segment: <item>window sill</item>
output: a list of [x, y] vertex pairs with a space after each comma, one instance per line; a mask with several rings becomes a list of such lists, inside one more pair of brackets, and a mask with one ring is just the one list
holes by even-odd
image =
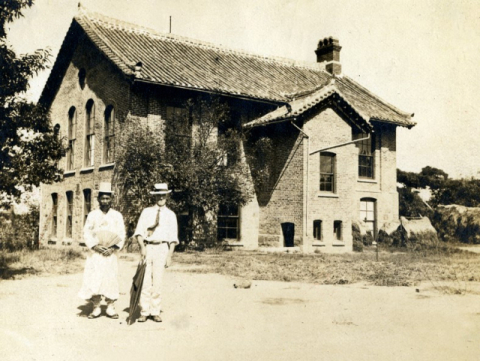
[[317, 247], [325, 247], [325, 243], [323, 241], [315, 240], [317, 241], [313, 241], [312, 246]]
[[317, 194], [318, 197], [329, 198], [339, 198], [339, 194], [329, 193], [320, 192], [318, 193]]
[[357, 182], [365, 183], [369, 183], [376, 184], [378, 183], [378, 181], [374, 179], [363, 178], [359, 178], [358, 177]]
[[114, 168], [115, 164], [116, 163], [106, 163], [108, 164], [103, 164], [99, 166], [99, 170], [108, 169]]
[[68, 170], [70, 171], [65, 171], [64, 173], [64, 177], [74, 176], [76, 174], [76, 170]]
[[94, 166], [90, 166], [92, 167], [87, 167], [80, 169], [80, 173], [84, 173], [93, 172], [94, 168]]
[[334, 241], [332, 245], [334, 247], [344, 247], [345, 245], [346, 244], [342, 241]]

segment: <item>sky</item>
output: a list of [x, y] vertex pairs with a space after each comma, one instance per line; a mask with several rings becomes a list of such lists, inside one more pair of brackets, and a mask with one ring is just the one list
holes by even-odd
[[[168, 32], [170, 15], [172, 19], [172, 33], [266, 56], [277, 56], [311, 62], [316, 62], [315, 50], [319, 40], [329, 36], [338, 38], [342, 47], [340, 58], [343, 72], [383, 99], [404, 111], [414, 114], [417, 125], [411, 129], [399, 129], [397, 139], [397, 167], [403, 170], [417, 172], [427, 165], [445, 170], [452, 178], [480, 176], [480, 8], [478, 0], [214, 0], [82, 0], [81, 5], [89, 10], [163, 32]], [[19, 54], [50, 47], [54, 60], [78, 6], [78, 0], [35, 0], [34, 6], [24, 12], [24, 17], [9, 24], [8, 41]], [[31, 100], [37, 100], [49, 75], [46, 71], [33, 80], [28, 95]]]

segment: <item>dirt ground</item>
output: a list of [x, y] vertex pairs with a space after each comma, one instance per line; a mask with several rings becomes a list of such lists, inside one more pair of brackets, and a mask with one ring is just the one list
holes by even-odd
[[143, 360], [291, 360], [478, 360], [480, 352], [480, 295], [471, 292], [464, 295], [446, 295], [434, 290], [427, 284], [414, 287], [376, 287], [359, 284], [353, 285], [332, 286], [262, 281], [253, 281], [251, 289], [236, 289], [232, 286], [237, 280], [214, 274], [195, 274], [182, 272], [182, 265], [175, 265], [165, 273], [163, 311], [163, 323], [146, 322], [127, 326], [126, 321], [131, 280], [136, 266], [135, 260], [123, 259], [119, 263], [121, 296], [116, 305], [121, 317], [115, 321], [104, 317], [92, 320], [85, 318], [92, 309], [76, 296], [81, 284], [82, 274], [48, 277], [31, 277], [22, 280], [0, 281], [0, 347], [2, 360]]

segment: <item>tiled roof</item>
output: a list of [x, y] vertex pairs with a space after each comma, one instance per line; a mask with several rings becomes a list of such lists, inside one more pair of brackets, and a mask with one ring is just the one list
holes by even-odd
[[267, 114], [244, 125], [244, 128], [250, 128], [293, 119], [300, 116], [306, 112], [327, 100], [331, 100], [338, 103], [338, 106], [345, 108], [345, 113], [347, 113], [353, 118], [359, 118], [364, 123], [371, 125], [371, 121], [377, 121], [390, 123], [407, 127], [411, 127], [415, 125], [410, 115], [401, 111], [389, 104], [383, 101], [358, 84], [348, 77], [339, 77], [331, 79], [328, 83], [309, 92], [303, 92], [302, 94], [292, 95], [293, 100], [289, 101], [287, 105], [282, 106]]
[[[142, 80], [161, 84], [216, 92], [277, 102], [284, 101], [286, 93], [296, 92], [313, 87], [327, 80], [330, 75], [320, 70], [320, 65], [315, 63], [301, 65], [291, 60], [258, 56], [171, 34], [160, 33], [93, 13], [81, 11], [74, 19], [85, 31], [94, 44], [126, 74], [131, 74]], [[134, 68], [138, 62], [142, 63], [141, 74], [135, 74]]]
[[[72, 54], [72, 42], [80, 37], [75, 32], [82, 31], [88, 36], [95, 46], [127, 76], [137, 81], [144, 81], [169, 86], [200, 90], [276, 103], [280, 106], [292, 102], [292, 98], [299, 98], [304, 94], [314, 95], [319, 92], [323, 95], [323, 87], [334, 77], [324, 70], [324, 66], [317, 63], [306, 64], [282, 58], [265, 57], [229, 49], [211, 44], [171, 34], [165, 34], [80, 9], [74, 19], [42, 95], [43, 99], [47, 104], [58, 87], [69, 56]], [[338, 80], [338, 89], [357, 111], [364, 113], [367, 120], [376, 119], [386, 121], [405, 126], [411, 126], [410, 116], [387, 104], [350, 79], [343, 77]], [[141, 70], [136, 72], [135, 65], [141, 63]]]

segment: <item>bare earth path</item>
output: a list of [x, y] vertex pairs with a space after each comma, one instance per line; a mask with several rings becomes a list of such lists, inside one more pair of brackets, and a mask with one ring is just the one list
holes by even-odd
[[123, 259], [120, 263], [121, 297], [117, 304], [121, 319], [113, 320], [103, 317], [91, 321], [85, 317], [89, 310], [76, 295], [81, 283], [81, 274], [50, 277], [32, 277], [21, 280], [0, 282], [0, 360], [170, 360], [370, 360], [480, 360], [480, 296], [475, 294], [459, 295], [444, 295], [422, 285], [417, 293], [415, 288], [401, 287], [390, 288], [358, 285], [328, 286], [294, 283], [254, 281], [251, 289], [234, 289], [234, 279], [212, 274], [205, 275], [182, 273], [179, 264], [169, 269], [165, 276], [163, 314], [164, 322], [159, 324], [149, 321], [143, 324], [126, 325], [130, 283], [136, 266], [135, 262]]

